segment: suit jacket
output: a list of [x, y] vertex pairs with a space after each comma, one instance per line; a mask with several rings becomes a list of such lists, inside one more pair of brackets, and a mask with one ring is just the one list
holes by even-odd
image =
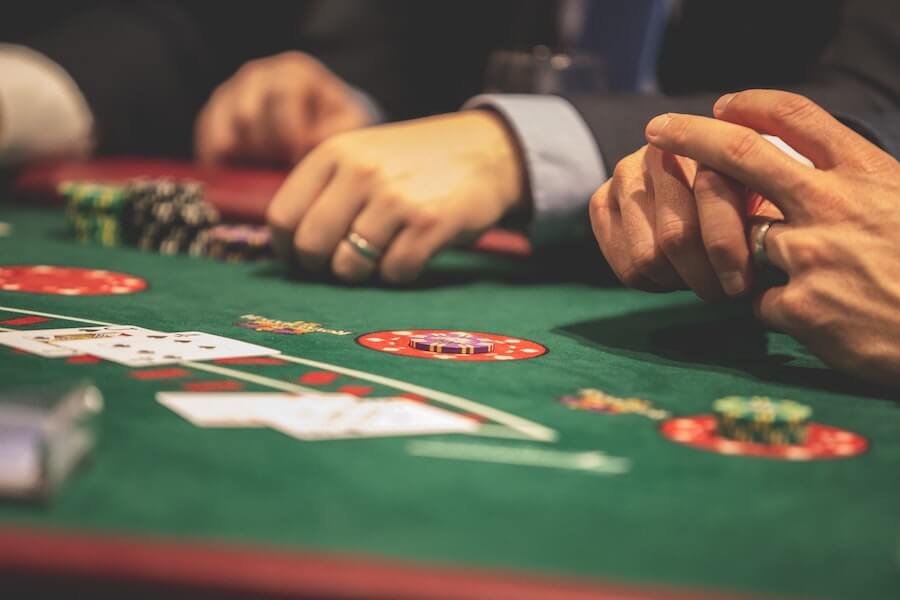
[[900, 105], [900, 4], [895, 0], [756, 0], [752, 2], [723, 2], [719, 0], [683, 0], [679, 13], [672, 18], [663, 40], [658, 69], [661, 95], [586, 94], [569, 98], [587, 121], [609, 168], [644, 144], [644, 127], [651, 118], [666, 111], [710, 115], [713, 103], [722, 93], [755, 87], [792, 90], [804, 94], [834, 113], [864, 113], [897, 110]]
[[893, 156], [896, 160], [900, 160], [900, 112], [888, 112], [890, 113], [851, 115], [838, 115], [841, 121]]
[[392, 120], [453, 111], [481, 89], [488, 58], [495, 47], [526, 46], [552, 34], [554, 20], [540, 17], [553, 14], [553, 0], [457, 0], [439, 3], [416, 0], [256, 0], [251, 3], [209, 3], [156, 0], [62, 2], [58, 0], [34, 0], [17, 6], [0, 25], [0, 40], [29, 45], [63, 66], [79, 86], [95, 116], [99, 153], [190, 155], [194, 119], [213, 89], [246, 61], [294, 48], [315, 55], [347, 82], [370, 94]]

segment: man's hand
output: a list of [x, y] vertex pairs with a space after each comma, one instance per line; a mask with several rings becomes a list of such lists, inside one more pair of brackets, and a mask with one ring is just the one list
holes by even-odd
[[[771, 226], [764, 242], [769, 259], [790, 276], [786, 286], [767, 289], [756, 301], [758, 316], [771, 327], [793, 335], [832, 366], [880, 382], [900, 385], [900, 163], [840, 123], [806, 98], [783, 92], [753, 90], [723, 97], [715, 106], [716, 119], [673, 114], [659, 116], [647, 125], [647, 140], [659, 149], [692, 159], [730, 177], [766, 197], [783, 212], [786, 221]], [[764, 140], [757, 131], [778, 136], [814, 163], [815, 170], [801, 165]]]
[[[277, 193], [267, 213], [281, 253], [293, 256], [311, 271], [330, 270], [345, 281], [360, 282], [378, 271], [385, 280], [399, 283], [414, 280], [434, 254], [449, 244], [472, 241], [522, 202], [523, 176], [517, 147], [501, 118], [489, 112], [468, 111], [460, 113], [389, 125], [340, 134], [327, 140], [298, 165]], [[381, 252], [380, 261], [362, 255], [345, 238], [353, 231]]]
[[[619, 162], [611, 178], [591, 198], [590, 213], [594, 234], [607, 261], [620, 280], [629, 287], [658, 292], [690, 288], [701, 298], [708, 301], [741, 295], [750, 288], [752, 272], [745, 228], [748, 193], [745, 187], [691, 159], [671, 154], [651, 146], [646, 146]], [[781, 213], [767, 201], [754, 209], [754, 214], [780, 219]]]
[[348, 86], [311, 56], [298, 52], [288, 52], [248, 62], [215, 90], [198, 116], [195, 126], [195, 156], [201, 163], [212, 164], [235, 161], [264, 162], [293, 164], [324, 140], [334, 134], [368, 125], [371, 117]]

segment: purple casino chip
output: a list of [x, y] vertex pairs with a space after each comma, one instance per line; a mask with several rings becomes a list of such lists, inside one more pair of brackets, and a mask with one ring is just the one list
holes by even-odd
[[409, 337], [409, 346], [414, 349], [444, 354], [482, 354], [494, 352], [494, 343], [491, 339], [480, 337], [464, 332], [453, 332], [441, 333], [435, 332], [424, 334], [418, 334]]

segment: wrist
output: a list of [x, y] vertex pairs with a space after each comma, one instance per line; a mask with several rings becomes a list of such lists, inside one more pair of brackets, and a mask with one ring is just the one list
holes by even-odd
[[528, 193], [527, 172], [522, 151], [513, 132], [503, 117], [495, 111], [488, 109], [480, 109], [459, 113], [474, 123], [484, 133], [481, 147], [489, 154], [486, 161], [491, 176], [503, 205], [505, 215], [525, 213], [530, 210], [530, 197]]

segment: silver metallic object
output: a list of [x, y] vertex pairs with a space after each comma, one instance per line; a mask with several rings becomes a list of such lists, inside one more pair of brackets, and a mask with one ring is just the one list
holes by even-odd
[[356, 252], [362, 257], [375, 262], [379, 260], [383, 252], [363, 237], [354, 232], [351, 232], [344, 238]]
[[99, 417], [103, 407], [103, 399], [99, 389], [88, 383], [76, 383], [67, 385], [50, 385], [0, 390], [0, 496], [43, 499], [51, 496], [93, 449], [97, 439]]
[[753, 262], [757, 265], [770, 265], [772, 264], [766, 252], [765, 242], [766, 236], [774, 223], [779, 223], [779, 220], [769, 219], [765, 219], [752, 224], [750, 230], [750, 242]]

